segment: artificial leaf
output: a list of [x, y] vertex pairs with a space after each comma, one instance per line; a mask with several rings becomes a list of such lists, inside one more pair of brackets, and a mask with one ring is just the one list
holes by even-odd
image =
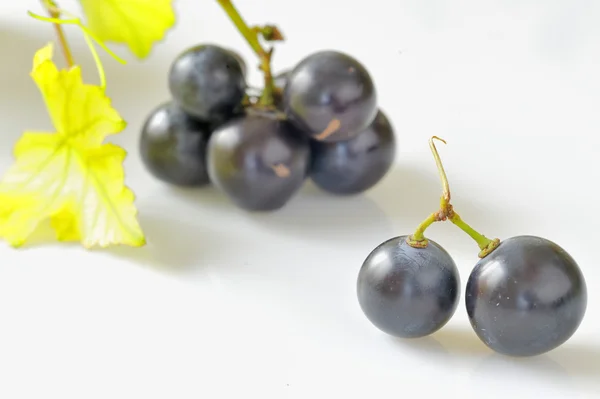
[[142, 59], [148, 56], [154, 44], [164, 38], [166, 34], [175, 24], [175, 15], [173, 7], [173, 0], [80, 0], [89, 28], [100, 41], [126, 44], [135, 56]]
[[56, 133], [38, 132], [25, 132], [14, 147], [15, 161], [0, 182], [0, 236], [14, 246], [23, 245], [43, 220], [50, 219], [59, 240], [66, 241], [78, 240], [87, 248], [95, 246], [104, 247], [115, 244], [138, 246], [144, 245], [145, 239], [138, 222], [133, 193], [125, 186], [122, 163], [126, 155], [126, 151], [115, 145], [102, 143], [107, 136], [122, 131], [127, 124], [112, 107], [109, 99], [102, 88], [83, 83], [79, 66], [60, 71], [52, 61], [53, 47], [50, 43], [35, 54], [31, 75], [42, 93], [55, 128]]

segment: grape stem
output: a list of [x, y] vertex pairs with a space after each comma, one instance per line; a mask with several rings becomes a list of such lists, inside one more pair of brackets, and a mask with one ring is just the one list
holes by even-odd
[[[61, 48], [66, 62], [69, 68], [73, 67], [75, 64], [73, 56], [65, 34], [63, 29], [61, 25], [55, 22], [53, 25]], [[42, 4], [46, 9], [51, 18], [60, 18], [60, 14], [59, 8], [56, 3], [52, 0], [42, 0]]]
[[428, 246], [428, 241], [424, 235], [426, 229], [434, 223], [448, 220], [472, 238], [480, 248], [479, 257], [483, 258], [497, 248], [500, 243], [500, 239], [490, 239], [478, 232], [469, 225], [463, 221], [459, 214], [455, 212], [450, 202], [451, 197], [448, 180], [442, 163], [434, 141], [438, 140], [446, 144], [446, 141], [436, 136], [432, 136], [429, 141], [430, 148], [433, 154], [441, 181], [443, 190], [440, 202], [440, 207], [438, 211], [431, 214], [420, 224], [412, 235], [407, 240], [408, 244], [416, 248], [424, 248]]
[[265, 107], [272, 107], [274, 103], [275, 86], [272, 74], [271, 63], [273, 52], [273, 47], [267, 50], [260, 44], [259, 35], [270, 37], [273, 41], [278, 40], [284, 40], [277, 27], [269, 26], [261, 28], [251, 27], [247, 24], [231, 0], [216, 0], [256, 54], [260, 61], [260, 68], [264, 77], [264, 89], [259, 99], [258, 104]]

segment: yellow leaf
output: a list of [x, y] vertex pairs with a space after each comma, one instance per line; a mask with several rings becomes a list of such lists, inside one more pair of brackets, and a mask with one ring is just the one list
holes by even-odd
[[87, 85], [82, 82], [80, 68], [76, 66], [66, 70], [58, 70], [52, 60], [52, 45], [48, 44], [36, 53], [31, 74], [41, 91], [56, 129], [56, 133], [34, 132], [25, 132], [14, 147], [15, 161], [0, 182], [0, 236], [14, 246], [22, 246], [41, 222], [49, 218], [59, 240], [67, 241], [78, 240], [87, 248], [95, 246], [105, 247], [116, 244], [140, 246], [145, 244], [145, 239], [138, 222], [133, 193], [125, 186], [122, 163], [126, 155], [125, 150], [113, 144], [101, 144], [107, 135], [117, 133], [125, 127], [125, 123], [112, 107], [108, 98], [98, 86]]
[[135, 56], [142, 59], [148, 56], [154, 44], [164, 38], [167, 31], [175, 25], [175, 15], [172, 4], [174, 0], [80, 0], [90, 30], [102, 41], [126, 44]]

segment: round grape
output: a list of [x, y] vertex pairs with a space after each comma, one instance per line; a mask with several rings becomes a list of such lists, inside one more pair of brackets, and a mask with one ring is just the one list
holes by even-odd
[[583, 319], [587, 304], [587, 290], [585, 280], [579, 267], [573, 258], [563, 249], [556, 244], [543, 238], [532, 236], [517, 236], [503, 241], [496, 249], [478, 262], [471, 273], [466, 286], [466, 308], [472, 327], [480, 339], [490, 348], [496, 352], [511, 356], [533, 356], [547, 352], [563, 344], [575, 333]]
[[218, 187], [239, 207], [251, 211], [271, 211], [283, 207], [301, 187], [305, 179], [310, 160], [310, 149], [307, 138], [302, 135], [289, 123], [263, 115], [249, 115], [231, 121], [215, 131], [211, 137], [208, 147], [208, 171], [214, 185]]
[[193, 47], [185, 51], [176, 58], [171, 66], [169, 73], [169, 89], [174, 100], [188, 113], [200, 119], [210, 122], [226, 119], [240, 108], [245, 94], [246, 85], [243, 66], [237, 58], [231, 51], [214, 45], [207, 44]]
[[321, 51], [308, 56], [297, 65], [289, 74], [283, 97], [283, 107], [291, 121], [313, 138], [320, 141], [335, 141], [346, 140], [355, 136], [368, 127], [376, 116], [378, 110], [376, 89], [371, 77], [363, 65], [348, 55], [334, 51]]
[[172, 102], [165, 102], [152, 111], [143, 124], [139, 144], [139, 150], [143, 164], [152, 175], [160, 180], [170, 184], [182, 186], [200, 186], [210, 184], [206, 164], [206, 149], [211, 130], [207, 124], [191, 117], [180, 108]]
[[386, 241], [373, 250], [364, 262], [358, 276], [357, 290], [360, 307], [366, 316], [377, 328], [390, 335], [405, 338], [422, 337], [433, 333], [445, 325], [455, 313], [458, 304], [460, 288], [460, 278], [456, 265], [448, 253], [438, 244], [431, 240], [425, 248], [415, 248], [409, 245], [406, 236], [400, 236]]
[[369, 127], [354, 138], [344, 141], [333, 142], [311, 141], [312, 157], [310, 176], [314, 183], [323, 190], [334, 194], [347, 195], [363, 192], [373, 187], [386, 175], [393, 165], [396, 153], [396, 140], [393, 128], [385, 114], [380, 110], [374, 120]]

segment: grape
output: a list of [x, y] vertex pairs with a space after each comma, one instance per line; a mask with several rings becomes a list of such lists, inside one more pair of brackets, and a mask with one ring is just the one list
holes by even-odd
[[368, 127], [376, 116], [378, 111], [376, 89], [371, 77], [363, 65], [348, 55], [334, 51], [323, 51], [312, 54], [304, 59], [290, 72], [284, 92], [283, 105], [288, 116], [297, 126], [315, 139], [322, 141], [335, 141], [346, 140], [355, 136]]
[[214, 132], [208, 144], [208, 172], [214, 185], [221, 189], [238, 207], [252, 211], [271, 211], [283, 207], [301, 187], [305, 179], [310, 160], [310, 149], [307, 138], [301, 134], [289, 123], [265, 115], [247, 114], [249, 115], [232, 120]]
[[186, 186], [200, 186], [210, 184], [206, 166], [206, 149], [211, 130], [207, 124], [191, 117], [170, 100], [153, 109], [142, 126], [139, 148], [142, 161], [148, 171], [158, 179], [173, 185]]
[[169, 71], [169, 89], [174, 100], [188, 113], [207, 122], [226, 120], [239, 109], [245, 94], [246, 85], [244, 75], [244, 68], [235, 55], [229, 50], [213, 45], [199, 45], [186, 50], [175, 59]]
[[312, 153], [311, 178], [317, 186], [326, 191], [336, 194], [354, 194], [366, 191], [379, 182], [387, 173], [393, 164], [396, 152], [396, 141], [393, 128], [385, 114], [380, 110], [371, 125], [357, 136], [346, 141], [330, 142], [324, 142], [312, 140], [311, 145]]
[[574, 259], [563, 249], [556, 244], [543, 238], [532, 236], [518, 236], [503, 241], [496, 249], [478, 262], [471, 273], [466, 286], [466, 303], [467, 313], [474, 331], [483, 342], [494, 351], [511, 356], [535, 356], [549, 351], [565, 343], [577, 330], [585, 314], [587, 303], [587, 289], [583, 275]]
[[431, 240], [425, 248], [414, 248], [407, 243], [408, 236], [401, 236], [385, 241], [372, 251], [364, 262], [358, 276], [357, 290], [360, 307], [366, 316], [377, 328], [390, 335], [405, 338], [422, 337], [433, 333], [445, 325], [453, 315], [458, 305], [460, 286], [460, 279], [456, 265], [448, 253], [438, 244]]

